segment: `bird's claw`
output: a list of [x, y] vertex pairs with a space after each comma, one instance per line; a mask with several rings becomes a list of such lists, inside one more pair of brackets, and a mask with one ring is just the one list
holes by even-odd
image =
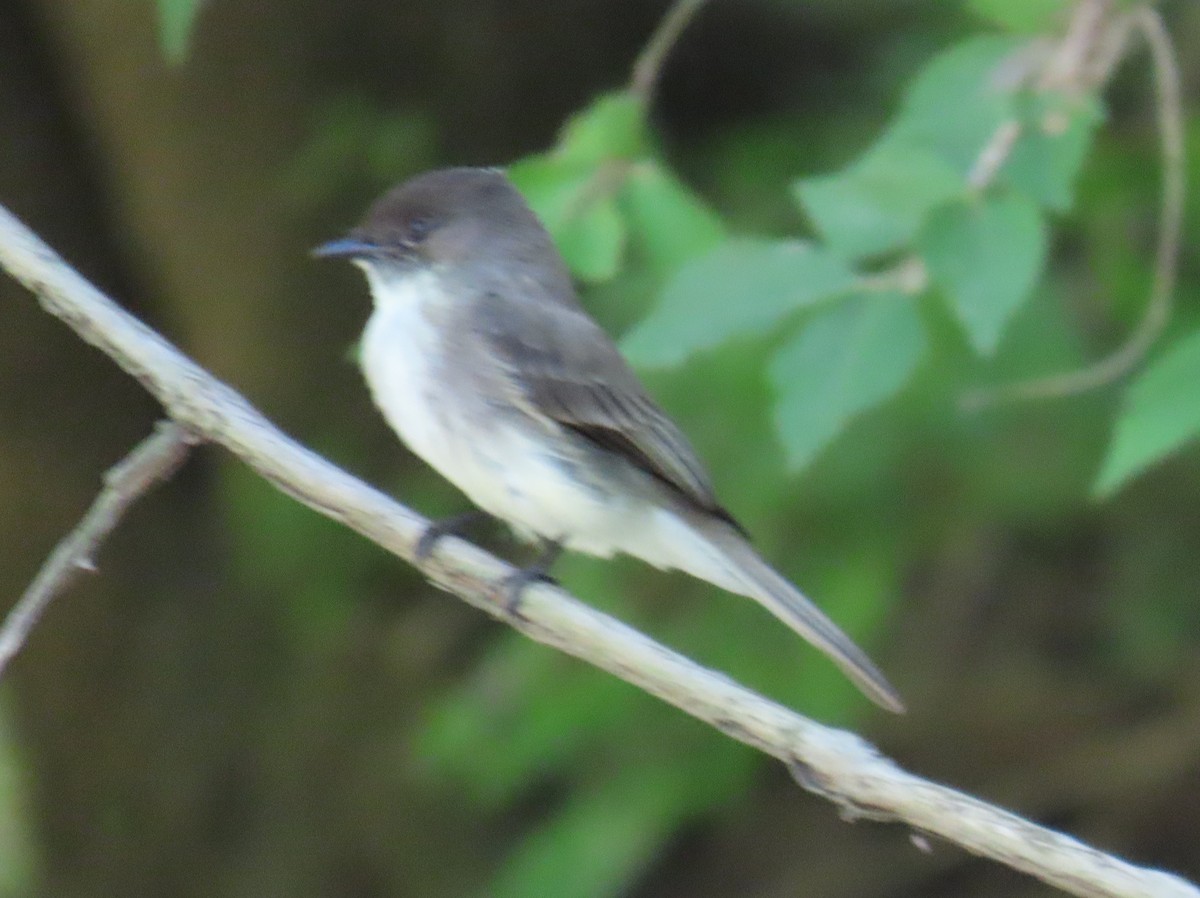
[[446, 536], [459, 535], [466, 526], [479, 520], [488, 517], [485, 513], [475, 509], [429, 523], [419, 538], [415, 548], [415, 556], [420, 562], [429, 558], [438, 542]]

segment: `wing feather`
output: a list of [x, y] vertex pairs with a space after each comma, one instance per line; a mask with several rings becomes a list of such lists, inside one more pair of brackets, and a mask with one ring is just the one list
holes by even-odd
[[515, 301], [495, 292], [483, 298], [472, 321], [479, 334], [505, 363], [522, 399], [535, 411], [584, 436], [598, 446], [620, 455], [650, 474], [692, 504], [737, 526], [732, 517], [719, 505], [704, 466], [684, 434], [645, 391], [637, 377], [610, 338], [583, 310], [562, 304]]

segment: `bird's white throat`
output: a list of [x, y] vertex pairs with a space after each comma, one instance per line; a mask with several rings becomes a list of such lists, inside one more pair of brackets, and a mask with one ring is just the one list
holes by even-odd
[[376, 404], [390, 425], [412, 450], [439, 469], [444, 466], [436, 460], [445, 458], [449, 451], [444, 423], [438, 408], [445, 409], [440, 393], [446, 388], [437, 371], [442, 357], [443, 336], [430, 317], [444, 301], [438, 278], [430, 271], [406, 272], [379, 267], [368, 262], [359, 262], [367, 277], [374, 304], [374, 308], [364, 332], [360, 348], [360, 364]]

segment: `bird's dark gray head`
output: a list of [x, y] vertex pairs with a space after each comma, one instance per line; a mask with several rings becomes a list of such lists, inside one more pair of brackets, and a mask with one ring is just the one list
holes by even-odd
[[344, 238], [320, 246], [314, 254], [324, 257], [343, 257], [386, 269], [461, 268], [479, 272], [500, 265], [513, 269], [537, 270], [537, 280], [563, 280], [570, 283], [561, 259], [544, 227], [501, 170], [489, 168], [449, 168], [423, 173], [395, 187], [374, 203], [363, 221]]

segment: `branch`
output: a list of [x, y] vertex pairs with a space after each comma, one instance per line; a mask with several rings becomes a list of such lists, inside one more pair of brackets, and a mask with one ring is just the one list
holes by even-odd
[[[742, 742], [783, 761], [804, 786], [837, 802], [847, 815], [895, 821], [1029, 873], [1077, 895], [1106, 898], [1200, 898], [1200, 889], [1167, 873], [1140, 868], [968, 796], [903, 771], [854, 734], [819, 725], [654, 642], [637, 631], [585, 605], [557, 587], [535, 584], [524, 594], [518, 612], [509, 607], [502, 579], [513, 569], [459, 538], [447, 537], [419, 567], [436, 584], [528, 635], [622, 678]], [[223, 445], [277, 487], [317, 511], [348, 526], [410, 563], [426, 521], [282, 434], [239, 395], [207, 373], [80, 276], [6, 210], [0, 207], [0, 264], [37, 295], [45, 309], [68, 323], [82, 339], [100, 348], [157, 397], [171, 417], [193, 435]]]
[[95, 571], [94, 556], [101, 543], [116, 526], [130, 506], [159, 482], [168, 479], [185, 459], [190, 440], [183, 428], [172, 422], [160, 422], [153, 433], [135, 447], [133, 451], [104, 475], [104, 487], [75, 529], [58, 544], [26, 591], [9, 613], [0, 629], [0, 677], [23, 646], [33, 628], [54, 597], [63, 591], [79, 573]]
[[641, 99], [644, 106], [649, 106], [665, 61], [676, 41], [707, 0], [677, 0], [663, 19], [635, 63], [629, 90]]

